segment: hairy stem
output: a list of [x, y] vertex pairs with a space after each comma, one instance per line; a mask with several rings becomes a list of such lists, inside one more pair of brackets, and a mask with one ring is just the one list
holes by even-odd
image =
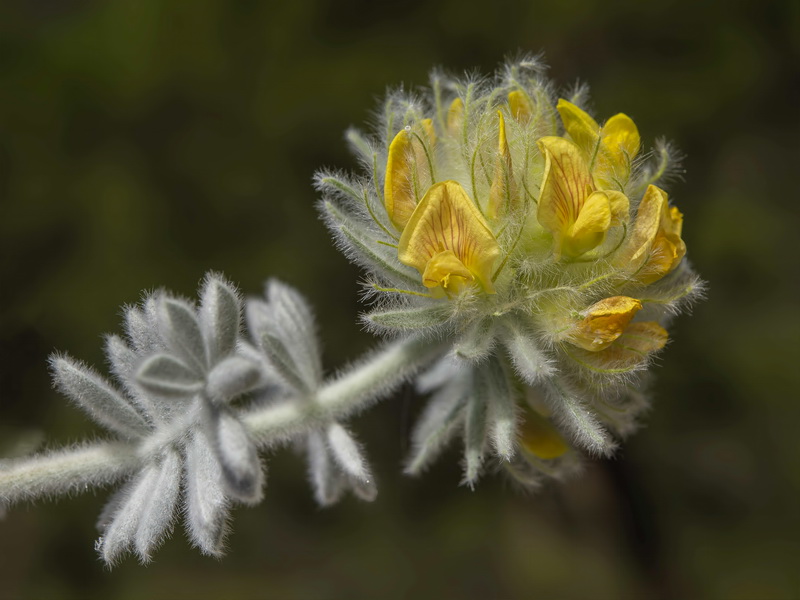
[[[394, 341], [371, 354], [322, 386], [317, 392], [313, 401], [293, 399], [255, 409], [242, 415], [242, 421], [259, 446], [266, 447], [362, 409], [386, 396], [442, 351], [441, 343], [414, 337]], [[67, 448], [31, 457], [0, 461], [0, 507], [20, 501], [79, 492], [114, 482], [136, 470], [146, 454], [141, 448], [153, 450], [145, 439], [140, 446], [118, 442], [102, 442], [75, 448]]]
[[45, 496], [52, 496], [85, 491], [92, 487], [110, 484], [136, 469], [140, 461], [135, 445], [116, 442], [101, 442], [75, 448], [67, 448], [36, 456], [0, 462], [0, 504], [10, 504], [22, 500], [31, 500]]

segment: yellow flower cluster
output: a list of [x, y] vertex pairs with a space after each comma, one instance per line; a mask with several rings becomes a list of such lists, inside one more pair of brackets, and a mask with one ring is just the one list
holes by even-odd
[[[542, 164], [538, 196], [529, 195], [524, 172], [520, 183], [510, 149], [505, 114], [516, 120], [518, 138], [525, 136], [524, 126], [532, 121], [532, 102], [522, 90], [513, 90], [496, 114], [496, 150], [487, 197], [482, 205], [473, 184], [472, 196], [458, 180], [437, 180], [437, 163], [458, 143], [464, 118], [464, 103], [459, 96], [449, 106], [446, 124], [438, 134], [432, 118], [426, 118], [400, 129], [389, 146], [384, 183], [384, 205], [391, 224], [401, 234], [398, 252], [400, 261], [419, 270], [424, 286], [449, 296], [462, 290], [465, 285], [477, 284], [485, 293], [494, 294], [495, 265], [502, 252], [496, 236], [507, 224], [509, 216], [524, 220], [520, 210], [534, 200], [538, 226], [552, 236], [554, 259], [575, 260], [600, 246], [613, 228], [628, 228], [631, 202], [625, 192], [640, 145], [639, 131], [631, 119], [620, 112], [601, 126], [585, 112], [564, 98], [556, 104], [565, 132], [563, 136], [539, 136], [534, 147], [526, 147], [526, 161]], [[613, 261], [642, 283], [651, 283], [671, 272], [679, 264], [686, 250], [680, 236], [683, 215], [674, 207], [669, 207], [664, 190], [650, 184], [639, 207], [632, 231], [618, 247]], [[527, 139], [515, 139], [514, 144], [525, 144]]]
[[[522, 453], [534, 460], [554, 460], [570, 447], [541, 398], [576, 396], [595, 408], [628, 394], [631, 373], [642, 370], [667, 341], [666, 319], [702, 286], [684, 260], [686, 248], [681, 236], [683, 215], [656, 184], [669, 169], [669, 151], [663, 146], [644, 152], [638, 127], [622, 112], [600, 122], [584, 111], [582, 90], [558, 98], [537, 70], [525, 75], [523, 63], [509, 65], [494, 84], [434, 78], [430, 97], [391, 94], [386, 103], [382, 132], [372, 139], [351, 131], [349, 139], [373, 174], [358, 183], [333, 175], [319, 179], [322, 187], [347, 198], [352, 210], [326, 199], [325, 212], [343, 247], [372, 273], [370, 286], [382, 294], [384, 305], [364, 318], [378, 330], [447, 332], [454, 342], [453, 353], [476, 366], [489, 357], [506, 370], [508, 360], [493, 345], [505, 347], [517, 376], [508, 385], [528, 390], [524, 423], [518, 433]], [[586, 448], [608, 449], [584, 431]], [[602, 419], [620, 431], [628, 428], [610, 417]]]

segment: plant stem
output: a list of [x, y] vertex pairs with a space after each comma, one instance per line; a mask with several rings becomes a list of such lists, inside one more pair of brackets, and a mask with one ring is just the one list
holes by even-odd
[[[423, 366], [432, 362], [443, 350], [442, 342], [420, 338], [415, 336], [395, 341], [372, 353], [321, 387], [311, 402], [291, 398], [280, 403], [258, 408], [241, 415], [243, 423], [260, 447], [270, 446], [329, 422], [346, 416], [386, 397]], [[138, 469], [148, 454], [140, 449], [153, 445], [144, 440], [141, 445], [119, 442], [102, 442], [14, 460], [0, 461], [0, 507], [19, 501], [86, 491], [91, 487], [107, 485]]]

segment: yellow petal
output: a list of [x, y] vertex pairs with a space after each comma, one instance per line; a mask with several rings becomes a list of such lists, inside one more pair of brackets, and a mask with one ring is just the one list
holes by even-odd
[[614, 263], [634, 274], [637, 280], [646, 285], [659, 280], [677, 267], [686, 253], [686, 246], [680, 236], [682, 230], [683, 216], [677, 208], [669, 206], [667, 194], [658, 187], [650, 185], [641, 201], [630, 237], [620, 250]]
[[[434, 184], [417, 206], [403, 231], [398, 248], [398, 256], [400, 261], [417, 269], [423, 275], [427, 274], [441, 282], [446, 274], [443, 269], [452, 268], [451, 275], [463, 278], [463, 271], [446, 255], [435, 258], [449, 250], [482, 286], [487, 293], [494, 293], [492, 282], [493, 266], [500, 253], [500, 248], [485, 220], [459, 183], [451, 180]], [[428, 272], [429, 262], [436, 258], [433, 265]]]
[[609, 227], [612, 219], [611, 206], [607, 195], [602, 192], [594, 192], [586, 200], [574, 224], [564, 235], [562, 239], [562, 252], [571, 256], [578, 256], [594, 248], [602, 242]]
[[677, 208], [668, 206], [666, 195], [664, 193], [659, 229], [650, 252], [650, 257], [641, 277], [642, 283], [650, 283], [664, 276], [676, 268], [685, 255], [686, 247], [680, 236], [682, 230], [683, 216]]
[[621, 336], [634, 316], [642, 307], [642, 303], [637, 299], [624, 296], [616, 296], [601, 300], [584, 310], [585, 318], [578, 323], [569, 334], [569, 338], [572, 343], [585, 349], [594, 352], [605, 349]]
[[559, 137], [543, 137], [537, 143], [545, 159], [541, 190], [537, 210], [537, 216], [539, 223], [553, 234], [555, 243], [555, 254], [561, 255], [561, 238], [576, 221], [587, 198], [593, 190], [591, 176], [579, 149], [574, 143]]
[[533, 113], [533, 109], [532, 104], [527, 94], [519, 90], [515, 90], [508, 94], [508, 102], [511, 115], [520, 123], [525, 124], [529, 121]]
[[593, 172], [599, 186], [603, 189], [613, 188], [622, 189], [627, 183], [630, 176], [632, 161], [638, 153], [640, 146], [640, 137], [635, 123], [626, 115], [619, 113], [607, 121], [602, 128], [600, 148], [595, 157]]
[[631, 323], [622, 335], [610, 346], [599, 354], [606, 365], [613, 368], [623, 368], [636, 366], [645, 361], [650, 353], [660, 350], [665, 346], [668, 340], [668, 332], [655, 321]]
[[498, 148], [493, 179], [491, 183], [487, 211], [487, 216], [490, 220], [494, 220], [516, 209], [517, 196], [513, 174], [512, 161], [506, 135], [505, 121], [502, 112], [498, 111], [497, 113], [499, 120]]
[[569, 447], [559, 433], [548, 420], [529, 407], [525, 412], [524, 419], [520, 427], [520, 442], [524, 449], [541, 459], [553, 459], [563, 455], [568, 451]]
[[411, 146], [412, 138], [409, 132], [403, 128], [395, 137], [389, 147], [384, 187], [384, 203], [390, 220], [398, 230], [402, 230], [408, 221], [416, 205], [416, 193], [414, 188], [413, 163]]
[[447, 114], [447, 131], [453, 136], [461, 127], [463, 119], [464, 105], [460, 97], [456, 97], [452, 102], [449, 107]]
[[596, 121], [584, 111], [573, 104], [564, 99], [559, 99], [557, 105], [557, 109], [560, 115], [566, 131], [582, 151], [590, 158], [594, 155], [600, 139], [600, 127]]
[[402, 231], [411, 215], [419, 199], [432, 183], [430, 167], [428, 155], [431, 151], [436, 138], [432, 120], [424, 119], [415, 128], [407, 127], [398, 132], [389, 147], [384, 185], [384, 203], [391, 222], [398, 230]]
[[604, 192], [608, 198], [611, 209], [611, 226], [618, 226], [629, 221], [629, 214], [630, 206], [629, 199], [622, 192], [611, 190], [605, 190]]
[[466, 267], [458, 258], [452, 250], [446, 250], [437, 254], [428, 261], [423, 274], [423, 285], [428, 288], [442, 287], [447, 293], [457, 293], [464, 285], [472, 282], [475, 278]]
[[640, 147], [640, 136], [637, 127], [631, 118], [622, 113], [619, 113], [608, 120], [602, 127], [602, 142], [605, 147], [614, 157], [616, 162], [620, 165], [626, 165], [638, 154]]
[[677, 207], [673, 206], [662, 214], [662, 225], [665, 233], [680, 237], [682, 232], [683, 214], [679, 211]]
[[668, 340], [668, 332], [660, 325], [656, 322], [651, 321], [630, 324], [618, 341], [619, 348], [629, 351], [637, 352], [644, 355], [660, 350], [665, 346]]
[[596, 372], [614, 372], [618, 373], [634, 370], [644, 364], [649, 358], [650, 354], [663, 348], [668, 340], [668, 332], [656, 322], [636, 322], [628, 325], [622, 335], [609, 346], [598, 352], [587, 352], [577, 348], [570, 354], [584, 366]]
[[637, 272], [648, 258], [657, 234], [664, 209], [667, 204], [667, 194], [657, 186], [649, 185], [639, 205], [634, 223], [628, 239], [618, 253], [614, 263], [618, 266], [623, 267], [632, 272]]

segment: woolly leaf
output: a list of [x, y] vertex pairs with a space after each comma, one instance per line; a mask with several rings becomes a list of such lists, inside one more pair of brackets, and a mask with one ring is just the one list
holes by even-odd
[[443, 324], [452, 316], [452, 306], [446, 303], [436, 303], [434, 304], [411, 308], [380, 311], [374, 311], [363, 316], [366, 322], [384, 329], [407, 330], [423, 329]]
[[186, 446], [186, 465], [184, 483], [184, 497], [186, 512], [186, 528], [192, 542], [203, 554], [218, 557], [223, 554], [224, 540], [228, 527], [227, 523], [229, 504], [221, 485], [222, 471], [205, 435], [200, 431], [195, 431]]
[[416, 289], [421, 285], [418, 274], [398, 261], [396, 249], [376, 243], [381, 235], [358, 223], [346, 214], [333, 203], [327, 201], [322, 203], [322, 207], [328, 226], [337, 237], [340, 245], [350, 259], [360, 264], [380, 277], [390, 277], [392, 281], [411, 289]]
[[255, 446], [245, 428], [235, 415], [225, 410], [216, 411], [211, 418], [210, 435], [216, 455], [222, 469], [222, 480], [228, 495], [242, 502], [253, 505], [259, 502], [263, 496], [264, 473]]
[[545, 399], [556, 423], [564, 431], [568, 433], [575, 443], [593, 454], [602, 455], [609, 455], [613, 452], [615, 445], [598, 421], [595, 415], [591, 413], [576, 394], [562, 381], [552, 379], [547, 381]]
[[[269, 330], [263, 330], [257, 341], [270, 366], [280, 379], [290, 388], [302, 393], [307, 393], [315, 389], [309, 386], [309, 382], [301, 375], [290, 352], [282, 340]], [[248, 316], [255, 311], [250, 309], [259, 305], [251, 301], [248, 305]], [[266, 304], [261, 303], [264, 307]]]
[[470, 326], [457, 341], [453, 348], [453, 354], [459, 358], [471, 362], [478, 362], [484, 360], [492, 350], [495, 342], [493, 321], [490, 319], [481, 319]]
[[436, 362], [426, 371], [417, 377], [415, 384], [415, 388], [419, 394], [427, 394], [451, 381], [454, 381], [459, 375], [463, 373], [462, 364], [451, 355], [446, 355]]
[[228, 403], [239, 396], [252, 390], [260, 383], [262, 374], [257, 364], [239, 356], [233, 356], [219, 362], [210, 372], [207, 379], [206, 390], [210, 399], [220, 403]]
[[203, 382], [197, 374], [176, 357], [166, 354], [157, 354], [146, 359], [140, 366], [136, 376], [138, 383], [147, 391], [170, 398], [182, 398], [191, 397], [203, 389]]
[[268, 282], [266, 290], [271, 316], [271, 323], [278, 337], [282, 339], [293, 360], [296, 369], [309, 388], [315, 390], [322, 378], [321, 352], [318, 343], [315, 321], [312, 310], [303, 297], [295, 290], [273, 278]]
[[308, 434], [306, 444], [309, 466], [309, 476], [316, 501], [323, 506], [327, 506], [336, 503], [341, 497], [344, 491], [344, 481], [342, 473], [334, 464], [327, 445], [321, 433], [317, 431], [313, 431]]
[[170, 349], [198, 374], [203, 374], [207, 367], [207, 362], [205, 342], [194, 310], [186, 302], [166, 297], [162, 297], [159, 303], [159, 317], [162, 336], [168, 343]]
[[351, 149], [365, 164], [369, 165], [371, 162], [375, 152], [369, 139], [366, 138], [362, 132], [355, 128], [351, 127], [345, 132], [345, 137], [349, 144]]
[[339, 466], [345, 473], [354, 478], [363, 482], [367, 483], [372, 479], [368, 465], [358, 444], [346, 430], [338, 423], [333, 422], [326, 430], [326, 441], [333, 457]]
[[235, 287], [217, 274], [209, 273], [206, 277], [202, 288], [199, 314], [202, 327], [208, 344], [209, 362], [213, 364], [234, 352], [240, 329], [242, 308], [241, 301]]
[[549, 358], [542, 352], [537, 343], [536, 338], [528, 326], [515, 317], [504, 320], [501, 340], [506, 348], [515, 370], [524, 381], [530, 385], [552, 374], [554, 369]]
[[72, 400], [99, 424], [127, 438], [135, 438], [146, 435], [150, 428], [146, 421], [120, 392], [114, 388], [88, 366], [65, 356], [66, 357], [51, 357], [50, 362], [54, 382], [58, 389]]
[[161, 467], [155, 463], [150, 463], [139, 472], [134, 479], [128, 482], [119, 495], [112, 500], [117, 504], [117, 509], [108, 525], [99, 539], [96, 546], [104, 561], [109, 565], [114, 564], [120, 556], [131, 548], [135, 538], [143, 512], [152, 496], [159, 493], [157, 486], [161, 476]]
[[142, 562], [149, 562], [151, 552], [161, 541], [166, 533], [171, 529], [180, 486], [182, 466], [181, 458], [177, 451], [170, 449], [165, 454], [160, 463], [158, 476], [155, 482], [154, 493], [150, 495], [142, 508], [134, 538], [134, 546]]
[[412, 475], [417, 475], [435, 459], [463, 422], [464, 408], [467, 391], [467, 386], [461, 381], [456, 381], [440, 389], [429, 402], [414, 428], [412, 435], [412, 450], [411, 454], [406, 462], [405, 473]]
[[163, 404], [154, 401], [146, 394], [142, 390], [136, 383], [135, 375], [138, 369], [140, 358], [135, 351], [128, 346], [119, 336], [111, 335], [106, 338], [105, 353], [110, 364], [112, 372], [123, 385], [126, 393], [145, 416], [150, 419], [161, 422], [166, 421], [167, 413]]
[[493, 356], [481, 367], [477, 389], [484, 397], [488, 408], [488, 423], [489, 437], [498, 456], [508, 461], [513, 455], [516, 442], [516, 419], [515, 400], [506, 373], [497, 358]]
[[146, 354], [162, 350], [164, 345], [159, 333], [157, 315], [156, 300], [154, 296], [150, 296], [143, 301], [142, 307], [126, 307], [124, 315], [126, 332], [134, 350], [139, 353]]
[[473, 487], [479, 477], [484, 458], [484, 452], [486, 440], [487, 419], [486, 400], [480, 393], [476, 393], [467, 401], [464, 429], [464, 460], [465, 464], [464, 481], [468, 486]]

